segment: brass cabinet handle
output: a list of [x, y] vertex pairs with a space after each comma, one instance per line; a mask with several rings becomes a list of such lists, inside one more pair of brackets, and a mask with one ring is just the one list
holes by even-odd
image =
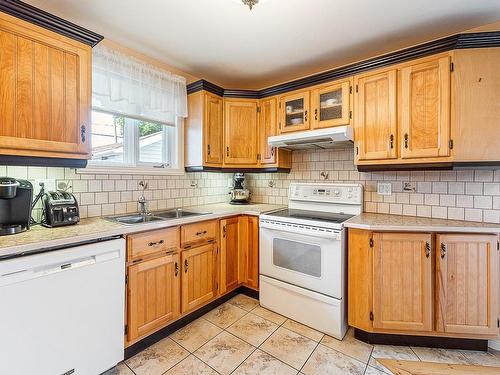
[[225, 238], [227, 233], [227, 229], [225, 224], [223, 227], [223, 237]]
[[211, 153], [211, 148], [209, 143], [207, 146], [207, 155], [210, 155]]
[[177, 278], [179, 271], [179, 266], [178, 262], [175, 262], [175, 275]]
[[394, 136], [392, 133], [390, 136], [390, 148], [393, 149], [394, 147]]
[[405, 144], [405, 148], [408, 148], [408, 140], [409, 138], [408, 133], [405, 133], [404, 138]]
[[271, 147], [271, 157], [274, 157], [275, 149], [275, 147]]
[[148, 243], [148, 246], [153, 247], [154, 247], [164, 244], [164, 240], [161, 240], [157, 241], [153, 241]]
[[315, 120], [319, 119], [318, 118], [317, 113], [318, 115], [318, 110], [316, 107], [315, 112]]
[[429, 258], [431, 253], [431, 249], [430, 244], [429, 242], [426, 242], [425, 247], [426, 258]]
[[441, 243], [440, 247], [441, 259], [444, 259], [446, 255], [447, 251], [446, 249], [446, 245], [443, 243]]
[[305, 115], [304, 120], [306, 123], [308, 120], [308, 111], [306, 110], [304, 114]]
[[202, 235], [207, 234], [207, 230], [203, 230], [205, 231], [198, 232], [197, 231], [196, 236], [198, 236]]
[[188, 265], [188, 261], [189, 260], [185, 259], [184, 264], [184, 270], [186, 274], [188, 271], [189, 263]]

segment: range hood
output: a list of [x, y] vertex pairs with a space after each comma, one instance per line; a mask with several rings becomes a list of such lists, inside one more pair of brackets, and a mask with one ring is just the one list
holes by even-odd
[[323, 149], [353, 147], [353, 131], [352, 126], [339, 126], [330, 128], [305, 131], [292, 133], [269, 137], [268, 140], [269, 145], [280, 148], [292, 150], [301, 149]]

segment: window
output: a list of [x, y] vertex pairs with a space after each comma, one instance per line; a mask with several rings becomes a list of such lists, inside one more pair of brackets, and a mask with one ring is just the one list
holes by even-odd
[[160, 69], [130, 57], [103, 45], [93, 48], [92, 128], [91, 132], [92, 156], [87, 168], [80, 173], [134, 173], [145, 174], [172, 173], [179, 174], [183, 173], [183, 140], [182, 119], [187, 117], [187, 94], [185, 78]]
[[177, 169], [176, 156], [178, 144], [175, 124], [162, 124], [158, 122], [139, 120], [124, 116], [93, 110], [92, 115], [92, 167], [134, 168], [144, 170], [150, 168]]

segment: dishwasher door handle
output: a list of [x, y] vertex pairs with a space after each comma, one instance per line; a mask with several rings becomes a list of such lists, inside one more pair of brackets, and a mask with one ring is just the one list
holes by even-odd
[[120, 251], [112, 251], [110, 252], [96, 255], [84, 258], [77, 258], [60, 263], [40, 266], [29, 269], [17, 270], [13, 272], [0, 275], [0, 287], [30, 280], [36, 279], [42, 277], [80, 268], [93, 265], [115, 259], [120, 257]]

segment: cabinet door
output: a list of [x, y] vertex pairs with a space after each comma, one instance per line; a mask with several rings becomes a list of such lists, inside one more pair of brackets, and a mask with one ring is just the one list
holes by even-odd
[[444, 57], [419, 64], [406, 67], [401, 70], [401, 157], [406, 158], [439, 157], [449, 155], [450, 126], [450, 57]]
[[240, 282], [244, 283], [247, 287], [258, 290], [259, 282], [259, 221], [258, 217], [252, 216], [240, 216], [239, 220], [240, 250]]
[[237, 287], [239, 283], [239, 254], [240, 250], [239, 246], [240, 242], [239, 237], [239, 220], [237, 216], [232, 218], [226, 219], [220, 221], [220, 231], [221, 229], [220, 239], [220, 293], [228, 292]]
[[152, 332], [179, 316], [180, 312], [180, 295], [179, 254], [175, 253], [139, 263], [133, 265], [128, 267], [128, 309], [127, 313], [128, 327], [128, 341], [136, 340], [135, 339]]
[[450, 235], [437, 235], [437, 238], [437, 314], [437, 330], [443, 332], [465, 334], [498, 334], [497, 320], [498, 316], [499, 281], [498, 274], [499, 270], [497, 245], [495, 241], [499, 238], [495, 235]]
[[310, 91], [304, 91], [299, 93], [284, 96], [280, 98], [280, 133], [293, 132], [293, 131], [306, 130], [310, 128], [310, 115], [309, 111], [310, 103]]
[[432, 251], [432, 241], [431, 234], [421, 233], [374, 233], [373, 296], [373, 328], [419, 331], [431, 331], [433, 327], [433, 316]]
[[225, 136], [224, 140], [225, 144], [225, 155], [224, 160], [225, 164], [252, 165], [257, 165], [257, 147], [258, 143], [257, 136], [258, 132], [257, 125], [257, 101], [226, 101], [224, 109], [225, 115], [224, 131]]
[[215, 295], [215, 282], [216, 266], [215, 262], [216, 256], [216, 244], [208, 244], [187, 250], [183, 250], [181, 254], [182, 260], [182, 313], [192, 310], [213, 298]]
[[17, 155], [90, 158], [90, 100], [91, 48], [83, 45], [67, 43], [60, 37], [52, 39], [45, 34], [34, 32], [33, 26], [18, 28], [15, 24], [5, 23], [0, 19], [0, 86], [0, 152]]
[[392, 159], [397, 157], [396, 146], [397, 120], [397, 107], [396, 96], [397, 78], [396, 69], [384, 72], [366, 76], [356, 79], [355, 83], [356, 89], [355, 97], [356, 103], [355, 109], [356, 113], [354, 117], [355, 130], [356, 156], [358, 160]]
[[269, 146], [268, 142], [268, 138], [277, 134], [277, 106], [275, 98], [260, 100], [259, 107], [260, 109], [259, 114], [259, 144], [260, 164], [272, 164], [276, 163], [276, 157], [277, 151], [276, 147]]
[[204, 109], [205, 113], [204, 124], [204, 156], [205, 164], [218, 166], [222, 165], [223, 159], [223, 99], [210, 93], [205, 93], [205, 100]]
[[350, 81], [344, 81], [316, 89], [312, 93], [313, 111], [312, 124], [312, 128], [324, 128], [341, 125], [348, 125], [350, 122]]

